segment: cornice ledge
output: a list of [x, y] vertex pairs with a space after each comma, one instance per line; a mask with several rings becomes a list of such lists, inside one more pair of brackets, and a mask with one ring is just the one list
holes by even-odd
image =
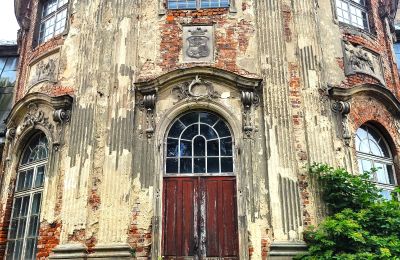
[[29, 0], [14, 0], [14, 5], [15, 15], [18, 23], [22, 29], [27, 29], [29, 26], [29, 21], [26, 20], [28, 19], [27, 15], [29, 4]]
[[6, 120], [5, 121], [8, 126], [22, 109], [27, 106], [31, 103], [34, 103], [38, 105], [42, 104], [51, 107], [55, 110], [63, 109], [68, 111], [72, 106], [73, 100], [72, 96], [68, 95], [57, 96], [53, 97], [45, 94], [35, 92], [37, 93], [32, 93], [28, 94], [18, 101], [13, 107]]
[[169, 72], [158, 77], [147, 81], [140, 81], [135, 83], [135, 86], [138, 91], [144, 94], [153, 93], [160, 89], [170, 85], [185, 81], [194, 79], [197, 76], [201, 77], [202, 79], [215, 81], [222, 82], [235, 87], [246, 90], [253, 90], [261, 86], [262, 79], [245, 77], [232, 72], [217, 68], [213, 67], [205, 66], [190, 67], [192, 68], [179, 69]]
[[328, 94], [333, 100], [347, 101], [351, 99], [356, 96], [362, 96], [362, 95], [371, 97], [381, 101], [387, 108], [391, 112], [396, 115], [400, 115], [400, 102], [390, 90], [380, 85], [374, 84], [363, 84], [350, 88], [332, 87], [328, 89]]

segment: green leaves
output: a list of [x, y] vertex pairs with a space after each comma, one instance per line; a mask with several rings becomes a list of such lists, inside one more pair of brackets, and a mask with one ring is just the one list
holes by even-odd
[[400, 259], [400, 204], [397, 200], [387, 201], [383, 200], [379, 194], [379, 190], [375, 186], [369, 179], [370, 173], [366, 173], [359, 175], [352, 175], [343, 169], [335, 169], [324, 164], [316, 164], [310, 167], [310, 173], [318, 177], [323, 188], [323, 196], [333, 215], [326, 218], [317, 228], [311, 227], [305, 231], [304, 238], [309, 247], [307, 254], [296, 258], [297, 259], [391, 259]]

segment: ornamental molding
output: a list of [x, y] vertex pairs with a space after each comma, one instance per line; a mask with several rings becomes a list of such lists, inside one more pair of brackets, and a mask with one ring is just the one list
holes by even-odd
[[375, 78], [383, 85], [385, 85], [383, 74], [382, 61], [380, 55], [360, 45], [355, 44], [345, 40], [343, 42], [344, 61], [345, 73], [346, 76], [357, 74], [365, 74]]
[[258, 89], [261, 85], [262, 79], [245, 77], [232, 72], [217, 68], [213, 67], [205, 66], [197, 66], [193, 67], [184, 69], [179, 69], [169, 72], [158, 77], [153, 79], [136, 82], [134, 85], [136, 90], [143, 94], [147, 94], [154, 93], [165, 88], [178, 85], [183, 82], [190, 82], [198, 76], [201, 80], [210, 82], [221, 83], [235, 87], [239, 90], [246, 90], [253, 91], [254, 89]]
[[348, 101], [355, 97], [360, 96], [366, 96], [370, 98], [375, 99], [381, 102], [387, 109], [391, 113], [397, 117], [400, 115], [400, 102], [390, 90], [380, 85], [372, 84], [364, 84], [348, 88], [343, 88], [335, 86], [331, 86], [328, 90], [328, 94], [331, 99], [342, 101]]
[[73, 100], [70, 96], [66, 95], [58, 97], [53, 97], [40, 93], [32, 93], [27, 95], [16, 103], [6, 120], [7, 129], [7, 139], [13, 143], [19, 142], [24, 136], [32, 130], [40, 130], [44, 132], [57, 151], [63, 138], [64, 125], [70, 121], [71, 108]]
[[146, 115], [146, 128], [145, 132], [148, 139], [152, 138], [154, 134], [155, 130], [155, 118], [154, 120], [155, 115], [156, 99], [156, 94], [147, 94], [149, 95], [144, 95], [142, 99], [139, 103], [139, 105], [142, 111], [144, 110]]
[[212, 99], [220, 98], [220, 93], [216, 92], [211, 82], [201, 79], [197, 74], [196, 77], [191, 81], [184, 82], [180, 84], [172, 89], [172, 93], [176, 96], [179, 101], [183, 100], [192, 101], [197, 101], [207, 99], [211, 100]]

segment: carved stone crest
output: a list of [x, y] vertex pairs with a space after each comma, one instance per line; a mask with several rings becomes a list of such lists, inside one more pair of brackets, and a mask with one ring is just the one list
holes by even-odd
[[17, 135], [21, 134], [24, 131], [28, 128], [33, 127], [37, 124], [41, 124], [51, 132], [52, 132], [54, 128], [52, 124], [49, 122], [49, 118], [45, 116], [44, 112], [38, 109], [38, 106], [34, 103], [32, 103], [28, 105], [28, 113], [27, 113], [22, 121], [22, 123], [17, 129]]
[[184, 38], [183, 41], [183, 60], [190, 62], [209, 62], [213, 60], [213, 26], [185, 26], [183, 34]]
[[359, 45], [353, 44], [347, 41], [343, 41], [345, 73], [347, 75], [352, 75], [357, 73], [361, 73], [369, 75], [377, 79], [384, 85], [385, 83], [383, 79], [382, 69], [382, 65], [380, 57], [376, 54], [370, 51]]
[[207, 99], [212, 99], [219, 98], [220, 94], [219, 93], [215, 91], [213, 86], [210, 82], [202, 80], [199, 76], [197, 76], [190, 82], [185, 82], [172, 89], [172, 92], [175, 93], [176, 97], [180, 100], [186, 99], [191, 101], [195, 101]]
[[57, 58], [52, 56], [52, 57], [39, 61], [38, 63], [32, 66], [32, 70], [34, 71], [33, 75], [30, 76], [30, 85], [34, 85], [41, 82], [45, 81], [56, 82], [57, 80], [57, 74], [58, 60]]

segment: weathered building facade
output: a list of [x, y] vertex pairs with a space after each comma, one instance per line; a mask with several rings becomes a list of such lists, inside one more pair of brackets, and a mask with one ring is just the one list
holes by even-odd
[[325, 214], [314, 182], [307, 173], [305, 166], [316, 161], [347, 168], [354, 173], [382, 166], [374, 178], [386, 197], [397, 183], [396, 174], [400, 172], [397, 155], [400, 148], [400, 83], [392, 44], [395, 38], [393, 23], [398, 1], [372, 0], [159, 0], [141, 1], [15, 0], [16, 15], [21, 27], [19, 38], [20, 59], [14, 106], [6, 121], [7, 131], [1, 171], [0, 224], [0, 255], [12, 259], [48, 258], [53, 259], [119, 258], [158, 259], [245, 259], [288, 258], [303, 250], [302, 233], [307, 226], [318, 223]]

